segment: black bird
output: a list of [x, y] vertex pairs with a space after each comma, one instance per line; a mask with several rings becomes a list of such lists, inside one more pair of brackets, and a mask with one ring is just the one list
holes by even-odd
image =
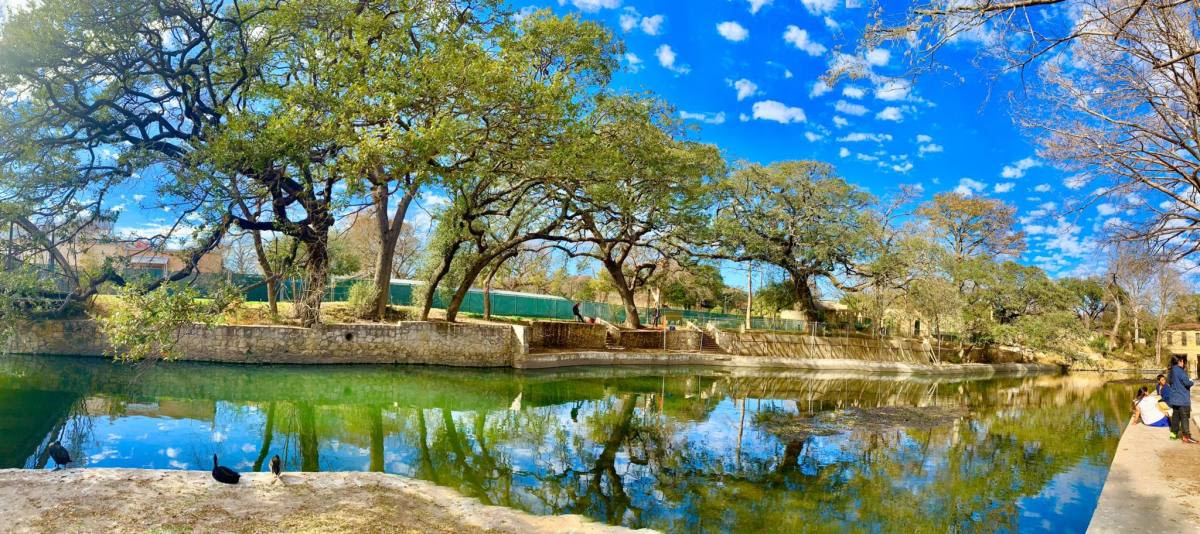
[[274, 455], [271, 459], [269, 463], [270, 470], [277, 480], [280, 479], [282, 470], [282, 464], [281, 459], [278, 455]]
[[63, 467], [72, 462], [69, 452], [56, 440], [49, 445], [49, 454], [56, 464], [56, 470]]
[[213, 454], [213, 465], [212, 476], [216, 481], [227, 484], [238, 484], [241, 475], [235, 471], [227, 467], [218, 465], [218, 458], [217, 454]]

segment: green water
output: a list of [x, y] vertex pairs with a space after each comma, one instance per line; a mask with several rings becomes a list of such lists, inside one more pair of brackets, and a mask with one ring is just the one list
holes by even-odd
[[[171, 363], [119, 365], [93, 359], [0, 356], [0, 467], [47, 468], [47, 443], [59, 438], [83, 467], [209, 469], [212, 452], [241, 471], [262, 470], [271, 454], [280, 454], [291, 471], [385, 471], [434, 481], [490, 503], [540, 513], [580, 513], [604, 522], [676, 532], [925, 532], [1032, 531], [1083, 532], [1089, 522], [1125, 419], [1130, 386], [1107, 385], [1098, 375], [959, 380], [787, 371], [759, 371], [682, 368], [582, 368], [541, 372], [490, 371], [425, 367], [258, 367]], [[830, 435], [776, 436], [762, 421], [783, 414], [836, 416], [849, 407], [869, 409], [881, 406], [912, 406], [966, 413], [934, 428], [847, 429]]]

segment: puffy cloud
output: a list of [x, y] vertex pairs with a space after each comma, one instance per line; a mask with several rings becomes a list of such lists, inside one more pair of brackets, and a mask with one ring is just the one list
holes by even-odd
[[748, 30], [735, 21], [726, 21], [717, 24], [716, 28], [718, 33], [724, 38], [730, 41], [736, 42], [740, 42], [748, 38], [749, 33]]
[[815, 132], [807, 131], [804, 135], [807, 140], [811, 142], [815, 142], [825, 137], [824, 136]]
[[994, 184], [993, 190], [997, 193], [1007, 193], [1013, 190], [1016, 184], [1013, 182], [1006, 182]]
[[631, 31], [635, 28], [639, 28], [645, 33], [649, 35], [658, 35], [665, 20], [663, 14], [644, 17], [633, 7], [626, 7], [619, 18], [619, 24], [623, 31], [627, 32]]
[[828, 29], [833, 32], [840, 31], [841, 25], [838, 21], [828, 16], [823, 17], [823, 22]]
[[744, 78], [731, 82], [730, 85], [737, 91], [737, 100], [741, 101], [747, 98], [758, 94], [758, 86], [750, 80]]
[[835, 110], [841, 113], [854, 116], [860, 116], [866, 114], [869, 110], [864, 106], [848, 102], [844, 100], [838, 100], [835, 105]]
[[689, 67], [682, 65], [676, 65], [677, 55], [669, 45], [663, 44], [656, 49], [656, 56], [661, 66], [679, 74], [686, 74], [691, 71]]
[[808, 32], [794, 25], [788, 25], [783, 36], [784, 40], [798, 49], [812, 56], [820, 56], [826, 52], [826, 47], [810, 39]]
[[1102, 216], [1109, 216], [1118, 213], [1121, 209], [1110, 203], [1101, 203], [1096, 206], [1098, 213]]
[[903, 120], [903, 115], [901, 110], [899, 107], [891, 106], [886, 107], [875, 115], [875, 119], [899, 122]]
[[838, 153], [839, 157], [844, 158], [850, 155], [850, 151], [849, 149], [845, 147], [841, 147]]
[[1051, 186], [1048, 184], [1040, 184], [1034, 188], [1034, 191], [1041, 193], [1049, 192], [1051, 190]]
[[[615, 9], [621, 5], [621, 0], [570, 0], [570, 4], [582, 11], [592, 13], [600, 11], [602, 9]], [[559, 0], [559, 6], [567, 5], [567, 0]]]
[[812, 87], [809, 93], [809, 98], [815, 98], [823, 95], [831, 91], [832, 88], [822, 80], [818, 80], [814, 82]]
[[865, 56], [868, 63], [874, 66], [886, 66], [890, 60], [890, 51], [882, 48], [876, 48], [869, 51]]
[[908, 81], [902, 80], [891, 79], [889, 80], [882, 80], [876, 84], [874, 95], [877, 99], [888, 101], [895, 101], [904, 100], [908, 98], [911, 91], [911, 85]]
[[833, 12], [837, 6], [837, 0], [801, 0], [802, 3], [809, 12], [815, 15], [820, 15]]
[[870, 141], [880, 143], [891, 141], [894, 138], [889, 134], [882, 134], [862, 132], [854, 132], [837, 139], [838, 141], [845, 142], [857, 142]]
[[923, 156], [928, 153], [938, 153], [943, 152], [943, 148], [940, 144], [932, 143], [921, 145], [918, 148], [918, 156]]
[[635, 54], [631, 52], [624, 53], [625, 62], [629, 71], [635, 73], [641, 71], [644, 65], [642, 60]]
[[917, 143], [921, 144], [925, 143], [929, 143], [932, 141], [932, 137], [928, 135], [924, 134], [918, 134], [915, 139]]
[[806, 122], [806, 117], [804, 112], [801, 108], [788, 106], [780, 102], [772, 100], [755, 102], [752, 107], [753, 118], [778, 122], [784, 124]]
[[968, 178], [961, 178], [958, 185], [954, 190], [955, 192], [964, 196], [972, 196], [981, 192], [986, 189], [987, 184]]
[[1063, 185], [1069, 189], [1074, 190], [1082, 189], [1090, 180], [1090, 176], [1083, 174], [1077, 174], [1066, 178], [1063, 182]]
[[832, 119], [832, 121], [835, 127], [841, 128], [849, 125], [849, 121], [843, 117], [835, 115]]
[[1026, 157], [1010, 165], [1004, 166], [1000, 174], [1004, 178], [1020, 178], [1024, 176], [1028, 170], [1034, 167], [1041, 166], [1041, 162], [1031, 157]]
[[892, 170], [901, 173], [906, 173], [912, 169], [913, 165], [911, 162], [905, 161], [898, 164], [892, 165]]
[[842, 90], [842, 95], [848, 98], [856, 99], [860, 99], [864, 97], [866, 93], [866, 90], [860, 87], [852, 85], [848, 85]]
[[760, 9], [766, 5], [770, 5], [774, 0], [747, 0], [750, 5], [750, 14], [756, 14]]
[[679, 113], [681, 119], [688, 120], [694, 120], [709, 124], [719, 125], [724, 123], [726, 119], [725, 112], [709, 113], [694, 113], [681, 110]]

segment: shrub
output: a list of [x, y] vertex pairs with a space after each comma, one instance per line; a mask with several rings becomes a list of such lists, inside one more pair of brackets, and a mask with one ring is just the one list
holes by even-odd
[[135, 361], [150, 357], [173, 359], [178, 357], [177, 345], [180, 328], [197, 323], [210, 324], [214, 318], [213, 309], [197, 301], [198, 294], [193, 288], [168, 283], [146, 293], [141, 286], [126, 286], [119, 291], [117, 304], [108, 316], [98, 318], [101, 331], [112, 346], [109, 355], [116, 360]]
[[374, 300], [376, 293], [375, 284], [369, 281], [359, 281], [351, 285], [348, 292], [347, 304], [356, 318], [365, 318], [371, 316], [374, 311]]

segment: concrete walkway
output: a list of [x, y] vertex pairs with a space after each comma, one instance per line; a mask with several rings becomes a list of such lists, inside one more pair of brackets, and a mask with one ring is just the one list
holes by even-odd
[[[1146, 532], [1165, 533], [1200, 532], [1200, 444], [1190, 445], [1168, 439], [1169, 429], [1130, 424], [1123, 432], [1106, 481], [1088, 529], [1088, 533], [1115, 533]], [[1194, 437], [1200, 437], [1199, 415], [1193, 412], [1191, 428]], [[1193, 393], [1193, 407], [1200, 407], [1200, 399]]]

